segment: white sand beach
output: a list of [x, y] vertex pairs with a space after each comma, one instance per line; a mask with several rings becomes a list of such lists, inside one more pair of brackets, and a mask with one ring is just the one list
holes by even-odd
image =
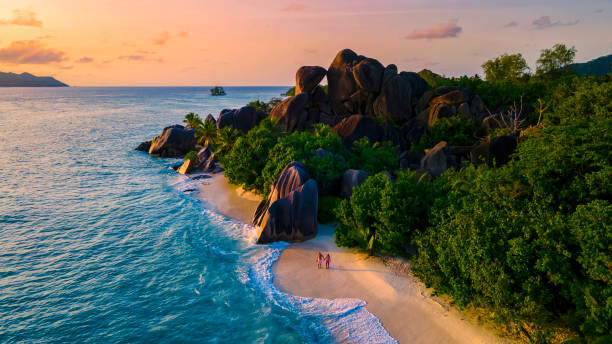
[[[501, 338], [491, 331], [469, 320], [459, 311], [438, 298], [430, 296], [431, 291], [408, 272], [398, 273], [390, 267], [386, 266], [380, 258], [373, 257], [335, 246], [333, 239], [334, 228], [330, 226], [320, 225], [317, 237], [302, 243], [295, 243], [286, 248], [277, 262], [273, 265], [274, 283], [279, 289], [297, 296], [333, 299], [338, 298], [356, 298], [366, 301], [368, 311], [378, 317], [391, 336], [401, 343], [511, 343], [509, 339]], [[223, 175], [218, 174], [207, 180], [200, 188], [199, 193], [202, 200], [224, 215], [248, 223], [261, 198], [229, 184]], [[331, 254], [331, 266], [329, 270], [317, 268], [315, 258], [318, 251]]]

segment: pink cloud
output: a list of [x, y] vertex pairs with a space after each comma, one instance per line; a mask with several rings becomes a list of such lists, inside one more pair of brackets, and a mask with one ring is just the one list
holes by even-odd
[[301, 3], [292, 3], [283, 9], [283, 11], [301, 11], [305, 9], [305, 5]]
[[405, 39], [436, 39], [457, 37], [462, 31], [462, 27], [457, 25], [459, 19], [451, 19], [448, 23], [442, 24], [438, 24], [433, 27], [428, 29], [418, 30], [413, 30]]
[[153, 44], [156, 45], [164, 45], [168, 40], [169, 35], [167, 31], [165, 32], [164, 32], [159, 36], [155, 38], [154, 37]]
[[543, 16], [534, 20], [532, 23], [535, 29], [541, 30], [544, 29], [557, 26], [570, 26], [578, 24], [578, 20], [571, 22], [552, 21], [550, 16]]
[[40, 41], [30, 40], [28, 41], [13, 41], [8, 47], [0, 49], [0, 61], [15, 64], [44, 64], [61, 62], [68, 59], [64, 52], [54, 49], [45, 47]]
[[16, 25], [25, 26], [42, 27], [42, 21], [38, 20], [35, 13], [30, 10], [22, 10], [16, 9], [12, 11], [13, 17], [7, 20], [0, 20], [0, 25]]

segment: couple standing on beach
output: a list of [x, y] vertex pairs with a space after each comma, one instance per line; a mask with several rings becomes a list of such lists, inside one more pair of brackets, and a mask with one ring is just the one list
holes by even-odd
[[329, 269], [329, 266], [331, 258], [329, 252], [324, 258], [323, 255], [321, 252], [319, 252], [317, 258], [317, 260], [318, 268], [321, 269], [323, 259], [325, 259], [325, 263], [326, 269]]

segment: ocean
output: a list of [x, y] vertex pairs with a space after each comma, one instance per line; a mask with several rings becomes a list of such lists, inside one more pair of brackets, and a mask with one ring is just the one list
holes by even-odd
[[370, 342], [393, 342], [378, 320], [366, 310], [364, 302], [355, 299], [327, 300], [294, 297], [274, 288], [271, 267], [287, 244], [256, 245], [253, 230], [250, 226], [217, 214], [186, 191], [194, 181], [169, 169], [180, 159], [161, 159], [133, 150], [139, 143], [159, 135], [163, 127], [181, 122], [187, 112], [217, 116], [222, 109], [239, 107], [255, 99], [266, 101], [286, 91], [289, 87], [226, 87], [227, 96], [211, 97], [208, 87], [73, 87], [69, 88], [0, 88], [0, 343], [325, 343], [337, 341]]

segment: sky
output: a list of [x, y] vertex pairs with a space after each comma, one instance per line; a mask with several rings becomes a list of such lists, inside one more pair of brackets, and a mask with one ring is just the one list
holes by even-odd
[[560, 42], [577, 48], [576, 62], [584, 62], [612, 52], [612, 0], [540, 0], [310, 0], [306, 1], [262, 0], [94, 0], [0, 0], [0, 71], [52, 76], [73, 86], [292, 85], [295, 81], [295, 72], [301, 65], [319, 65], [327, 68], [340, 49], [349, 48], [362, 55], [378, 59], [384, 65], [395, 63], [401, 71], [418, 71], [425, 68], [449, 76], [482, 74], [481, 63], [504, 53], [522, 53], [533, 70], [541, 50]]

